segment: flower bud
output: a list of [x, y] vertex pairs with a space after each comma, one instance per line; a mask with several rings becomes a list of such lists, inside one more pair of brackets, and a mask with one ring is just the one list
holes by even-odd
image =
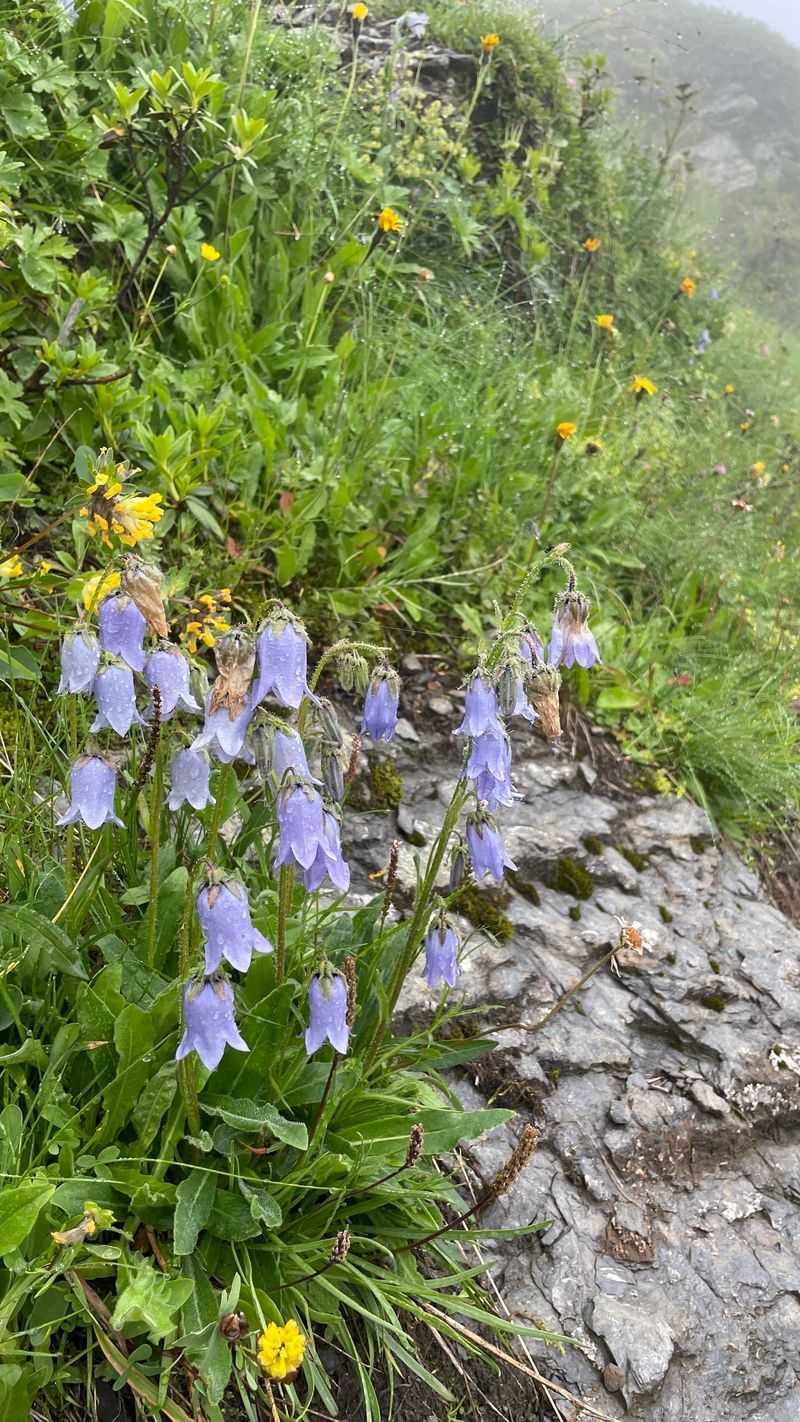
[[369, 669], [365, 659], [360, 653], [351, 650], [343, 653], [337, 660], [337, 675], [342, 689], [348, 692], [355, 690], [362, 694], [366, 692], [369, 682]]
[[330, 701], [324, 698], [320, 698], [316, 710], [318, 723], [324, 738], [334, 746], [341, 747], [343, 743], [343, 737], [340, 725], [334, 707]]
[[219, 1324], [219, 1332], [228, 1343], [233, 1344], [237, 1342], [249, 1332], [249, 1325], [247, 1316], [242, 1312], [224, 1314]]
[[496, 684], [496, 691], [499, 708], [503, 716], [512, 716], [516, 703], [518, 677], [510, 663], [506, 663], [502, 670]]
[[321, 758], [322, 778], [329, 795], [335, 803], [341, 803], [345, 793], [344, 770], [337, 751], [326, 745], [322, 749]]
[[451, 853], [448, 892], [453, 893], [461, 886], [465, 879], [467, 865], [464, 841], [459, 837]]

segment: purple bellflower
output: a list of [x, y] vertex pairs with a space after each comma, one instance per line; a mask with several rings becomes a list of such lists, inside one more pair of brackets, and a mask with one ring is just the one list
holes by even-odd
[[504, 732], [498, 716], [497, 699], [495, 691], [479, 673], [475, 673], [470, 680], [465, 697], [464, 718], [454, 734], [473, 737], [480, 737], [487, 733], [493, 733], [499, 736]]
[[697, 353], [702, 357], [711, 341], [711, 337], [708, 328], [704, 328], [698, 341], [696, 349]]
[[324, 856], [328, 852], [329, 846], [326, 831], [322, 801], [318, 791], [308, 782], [293, 782], [289, 779], [276, 798], [276, 809], [279, 831], [279, 841], [274, 863], [275, 868], [285, 865], [291, 865], [304, 871], [309, 870], [315, 862], [320, 848]]
[[601, 661], [596, 641], [588, 626], [588, 617], [591, 607], [590, 601], [574, 590], [568, 590], [557, 599], [554, 616], [549, 653], [549, 663], [554, 666], [561, 664], [570, 669], [575, 663], [586, 669]]
[[116, 782], [116, 772], [113, 766], [98, 755], [80, 756], [71, 769], [71, 803], [68, 809], [57, 821], [58, 826], [64, 826], [80, 820], [90, 829], [97, 829], [105, 823], [112, 823], [124, 828], [123, 821], [115, 814], [114, 805]]
[[168, 806], [171, 811], [178, 811], [186, 802], [199, 811], [216, 802], [210, 791], [210, 767], [207, 755], [189, 748], [180, 751], [173, 757], [169, 769], [170, 783], [171, 787], [168, 802]]
[[304, 886], [308, 892], [314, 892], [319, 888], [326, 877], [342, 892], [346, 892], [350, 883], [350, 869], [343, 857], [341, 850], [339, 825], [334, 815], [323, 810], [323, 842], [318, 845], [315, 857], [310, 867], [303, 871]]
[[429, 19], [427, 12], [420, 12], [408, 11], [401, 16], [398, 23], [405, 26], [409, 32], [412, 38], [419, 40], [424, 38]]
[[310, 695], [307, 684], [307, 639], [302, 626], [285, 614], [267, 622], [257, 639], [258, 670], [253, 684], [252, 703], [254, 707], [260, 704], [270, 694], [283, 706], [297, 709], [305, 696]]
[[503, 882], [505, 867], [515, 869], [516, 865], [506, 854], [500, 832], [493, 817], [480, 809], [477, 814], [467, 817], [466, 834], [474, 875], [478, 881], [489, 875], [499, 884]]
[[510, 743], [504, 732], [487, 731], [473, 740], [467, 768], [467, 776], [476, 782], [477, 799], [486, 801], [491, 811], [501, 805], [513, 805], [516, 794], [510, 777], [511, 759]]
[[253, 951], [264, 954], [272, 952], [272, 944], [252, 925], [247, 895], [239, 881], [230, 881], [208, 885], [197, 896], [197, 912], [205, 939], [205, 971], [207, 975], [215, 973], [224, 957], [238, 971], [245, 972], [249, 968]]
[[341, 974], [324, 970], [311, 978], [308, 991], [309, 1009], [309, 1025], [305, 1033], [306, 1051], [310, 1057], [328, 1041], [341, 1056], [347, 1054], [350, 1030], [347, 1020], [348, 1012], [348, 989], [346, 980]]
[[292, 772], [298, 778], [309, 781], [313, 781], [302, 740], [296, 731], [288, 727], [285, 731], [276, 730], [271, 739], [270, 760], [272, 775], [279, 788], [287, 772]]
[[129, 666], [114, 661], [99, 672], [95, 679], [93, 688], [98, 714], [90, 728], [92, 733], [111, 728], [120, 736], [127, 735], [132, 725], [142, 724], [142, 719], [136, 707], [136, 699], [132, 672]]
[[190, 689], [190, 670], [188, 662], [177, 648], [165, 648], [154, 652], [147, 658], [145, 669], [145, 679], [149, 688], [158, 687], [161, 694], [161, 721], [169, 719], [176, 709], [199, 714], [200, 708]]
[[132, 599], [124, 594], [107, 597], [100, 605], [98, 616], [100, 643], [104, 650], [123, 659], [132, 670], [140, 673], [144, 670], [145, 656], [143, 643], [146, 626], [146, 620]]
[[394, 735], [397, 722], [399, 699], [399, 681], [395, 672], [387, 667], [379, 667], [373, 675], [366, 693], [363, 713], [362, 732], [376, 741], [390, 741]]
[[434, 989], [444, 984], [455, 988], [459, 969], [457, 961], [458, 939], [455, 931], [444, 915], [439, 915], [428, 929], [424, 942], [426, 956], [424, 975], [429, 988]]
[[529, 664], [544, 663], [545, 657], [543, 644], [537, 632], [531, 627], [526, 627], [520, 638], [519, 645], [519, 652], [522, 658]]
[[66, 633], [61, 648], [61, 676], [57, 690], [58, 694], [70, 693], [86, 694], [90, 692], [99, 666], [100, 652], [98, 641], [94, 634], [84, 629]]
[[200, 751], [207, 748], [214, 758], [227, 764], [238, 758], [250, 764], [254, 763], [254, 757], [244, 741], [253, 715], [253, 705], [249, 699], [243, 710], [231, 720], [227, 707], [223, 706], [213, 713], [209, 710], [211, 693], [206, 700], [204, 728], [192, 743], [191, 749]]
[[234, 1015], [234, 997], [231, 984], [222, 977], [199, 982], [188, 983], [184, 989], [183, 998], [184, 1033], [176, 1052], [176, 1060], [180, 1061], [194, 1050], [207, 1069], [213, 1070], [220, 1064], [226, 1045], [243, 1052], [250, 1051], [237, 1027]]

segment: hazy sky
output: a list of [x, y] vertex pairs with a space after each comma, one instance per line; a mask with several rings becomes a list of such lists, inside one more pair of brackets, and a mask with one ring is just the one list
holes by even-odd
[[762, 21], [794, 43], [800, 46], [800, 0], [703, 0], [715, 8], [728, 10]]

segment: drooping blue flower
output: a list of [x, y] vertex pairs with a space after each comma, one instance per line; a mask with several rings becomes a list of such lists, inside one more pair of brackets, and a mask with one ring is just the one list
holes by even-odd
[[514, 706], [510, 714], [513, 716], [519, 716], [525, 719], [532, 724], [538, 719], [535, 711], [528, 701], [522, 679], [518, 679], [516, 683], [516, 697]]
[[491, 815], [479, 811], [477, 815], [468, 816], [466, 834], [474, 875], [478, 881], [489, 875], [499, 884], [503, 881], [505, 867], [515, 869], [516, 865], [506, 854], [500, 832], [495, 821]]
[[113, 823], [123, 828], [123, 821], [115, 814], [114, 805], [116, 785], [116, 772], [113, 766], [98, 755], [80, 756], [71, 769], [71, 803], [68, 809], [57, 821], [58, 826], [64, 826], [80, 820], [90, 829], [97, 829], [105, 823]]
[[100, 661], [100, 648], [96, 637], [89, 631], [82, 629], [66, 633], [61, 646], [61, 676], [57, 690], [58, 694], [70, 693], [77, 694], [88, 694], [91, 690]]
[[205, 939], [205, 971], [208, 976], [215, 972], [224, 958], [237, 970], [244, 972], [249, 968], [253, 951], [264, 954], [272, 952], [272, 945], [252, 923], [247, 895], [244, 888], [238, 881], [230, 880], [225, 882], [206, 885], [197, 896], [197, 912]]
[[220, 1064], [226, 1045], [244, 1053], [250, 1050], [237, 1028], [234, 1013], [234, 997], [231, 984], [222, 977], [186, 984], [183, 995], [184, 1033], [176, 1052], [176, 1060], [180, 1061], [194, 1050], [207, 1069], [214, 1070]]
[[703, 357], [707, 348], [711, 341], [711, 337], [708, 328], [704, 328], [698, 341], [696, 349], [698, 354]]
[[387, 667], [379, 667], [373, 675], [366, 693], [363, 713], [362, 732], [377, 741], [390, 741], [395, 733], [399, 702], [399, 681], [395, 672]]
[[481, 674], [476, 672], [470, 680], [465, 697], [464, 716], [462, 722], [455, 732], [456, 735], [479, 737], [489, 732], [499, 735], [503, 734], [502, 724], [498, 716], [497, 699], [495, 691], [485, 680]]
[[143, 643], [146, 626], [145, 618], [131, 598], [123, 594], [108, 597], [101, 603], [98, 614], [100, 644], [105, 651], [123, 659], [132, 670], [140, 673], [144, 670], [145, 656]]
[[309, 1024], [305, 1033], [306, 1051], [310, 1057], [328, 1041], [340, 1055], [346, 1055], [348, 1048], [350, 1029], [347, 1022], [348, 1004], [348, 990], [346, 981], [342, 974], [323, 971], [311, 978], [308, 991], [309, 1011]]
[[418, 40], [424, 38], [427, 26], [429, 22], [429, 15], [425, 12], [419, 12], [409, 11], [401, 15], [398, 23], [402, 26], [405, 27], [413, 38]]
[[269, 620], [257, 638], [258, 667], [252, 690], [252, 703], [255, 708], [270, 694], [285, 707], [298, 708], [304, 697], [310, 695], [307, 684], [307, 639], [302, 626], [284, 612]]
[[708, 294], [710, 300], [715, 301], [720, 300], [720, 293], [717, 288], [711, 287]]
[[566, 591], [557, 600], [554, 616], [549, 654], [549, 663], [554, 666], [561, 664], [570, 669], [575, 663], [587, 669], [602, 661], [595, 639], [588, 626], [588, 617], [591, 605], [588, 599], [574, 591]]
[[309, 782], [293, 783], [289, 781], [279, 793], [276, 799], [276, 809], [279, 831], [279, 841], [274, 863], [275, 869], [285, 864], [304, 870], [309, 870], [315, 861], [319, 850], [326, 854], [328, 847], [322, 800], [317, 790]]
[[280, 786], [287, 772], [293, 773], [296, 777], [310, 782], [314, 780], [309, 769], [305, 748], [302, 740], [297, 731], [288, 727], [285, 731], [275, 730], [272, 736], [270, 751], [270, 762], [272, 774], [276, 784]]
[[511, 780], [511, 750], [508, 738], [501, 729], [499, 732], [488, 731], [473, 740], [467, 768], [467, 776], [475, 782], [477, 799], [487, 802], [491, 811], [501, 805], [513, 805], [516, 793]]
[[210, 693], [206, 700], [204, 726], [201, 732], [192, 743], [192, 750], [208, 749], [213, 757], [226, 765], [239, 758], [249, 764], [254, 763], [254, 757], [245, 740], [253, 713], [253, 705], [249, 698], [243, 710], [232, 720], [227, 707], [223, 706], [213, 713], [209, 711], [211, 697]]
[[161, 694], [161, 708], [160, 715], [162, 721], [169, 719], [177, 708], [194, 714], [200, 712], [200, 708], [190, 689], [190, 668], [186, 659], [177, 648], [164, 648], [151, 653], [146, 662], [145, 669], [145, 680], [151, 689], [157, 686]]
[[318, 846], [315, 858], [309, 868], [303, 871], [304, 886], [308, 892], [314, 892], [319, 888], [326, 877], [342, 892], [346, 892], [350, 884], [350, 868], [342, 856], [339, 825], [334, 815], [324, 810], [323, 815], [323, 827], [324, 841]]
[[199, 811], [216, 802], [210, 791], [210, 765], [206, 755], [191, 748], [186, 748], [175, 755], [169, 767], [170, 789], [168, 804], [169, 810], [178, 811], [186, 802]]
[[434, 989], [444, 984], [455, 987], [458, 975], [458, 964], [457, 960], [458, 940], [455, 930], [443, 916], [438, 916], [428, 929], [424, 942], [426, 958], [424, 974], [429, 988]]
[[543, 644], [537, 632], [531, 627], [526, 627], [520, 638], [519, 647], [519, 652], [523, 659], [530, 664], [539, 663], [544, 663], [545, 657]]
[[127, 735], [132, 725], [142, 723], [142, 718], [137, 710], [133, 676], [130, 666], [113, 661], [97, 674], [93, 687], [98, 713], [90, 729], [93, 734], [104, 729], [111, 729], [121, 736]]

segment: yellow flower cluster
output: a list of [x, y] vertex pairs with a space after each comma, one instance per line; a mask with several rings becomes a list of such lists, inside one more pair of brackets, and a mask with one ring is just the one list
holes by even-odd
[[121, 579], [119, 572], [113, 571], [105, 572], [101, 571], [91, 576], [84, 582], [81, 592], [81, 599], [87, 611], [93, 611], [102, 601], [119, 587]]
[[110, 533], [116, 535], [124, 546], [132, 547], [153, 536], [154, 525], [163, 517], [164, 510], [160, 507], [163, 497], [160, 493], [145, 495], [128, 495], [120, 497], [123, 487], [122, 480], [128, 472], [124, 465], [118, 465], [113, 480], [108, 471], [102, 470], [97, 473], [93, 484], [89, 485], [88, 492], [92, 497], [90, 506], [80, 508], [80, 515], [87, 520], [87, 531], [91, 538], [99, 536], [106, 546], [112, 547]]
[[258, 1338], [257, 1355], [260, 1366], [271, 1379], [280, 1382], [293, 1380], [302, 1364], [306, 1347], [306, 1340], [295, 1321], [290, 1320], [280, 1327], [271, 1321]]
[[355, 4], [350, 9], [351, 17], [356, 24], [363, 24], [369, 13], [367, 5], [359, 2]]
[[216, 597], [207, 593], [199, 596], [196, 603], [191, 606], [190, 617], [180, 635], [180, 640], [185, 643], [189, 652], [194, 655], [201, 643], [209, 648], [214, 646], [218, 635], [228, 631], [230, 626], [225, 613], [221, 611], [220, 604], [230, 605], [232, 596], [230, 588], [223, 588]]

